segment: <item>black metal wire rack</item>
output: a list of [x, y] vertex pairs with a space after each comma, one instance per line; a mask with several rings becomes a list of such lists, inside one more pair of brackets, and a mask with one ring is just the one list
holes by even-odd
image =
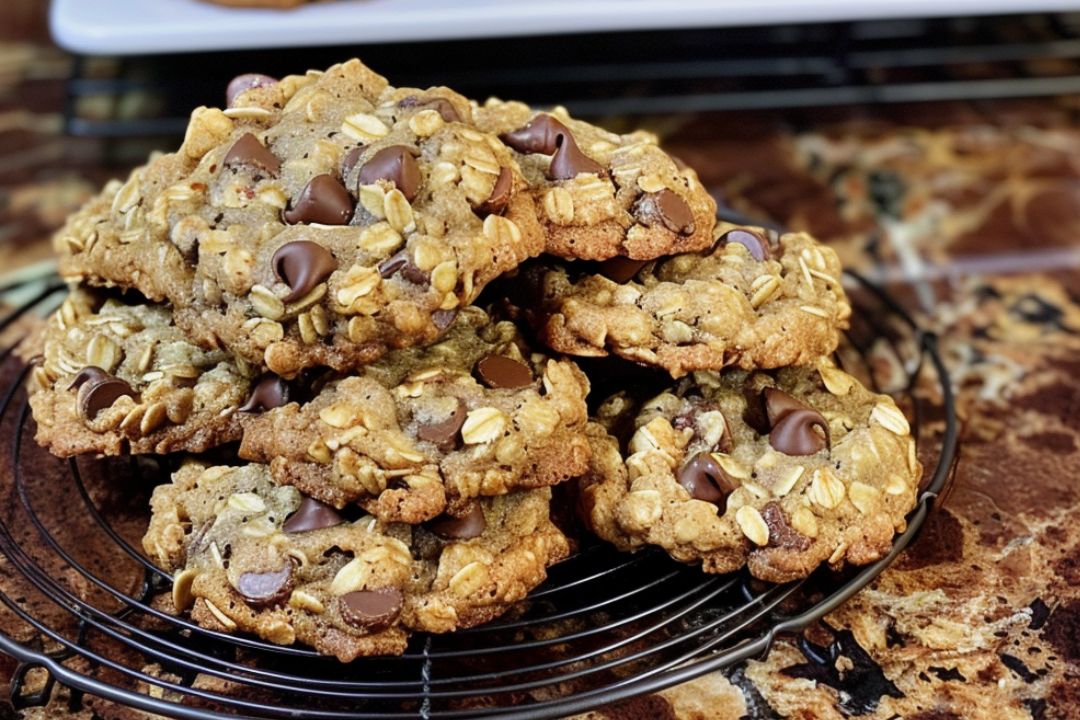
[[498, 622], [450, 635], [416, 635], [404, 656], [363, 659], [345, 666], [302, 647], [281, 647], [252, 638], [209, 631], [167, 611], [171, 578], [146, 560], [136, 547], [146, 521], [146, 500], [154, 484], [167, 481], [170, 462], [142, 458], [57, 460], [36, 446], [23, 383], [31, 370], [13, 352], [24, 316], [47, 311], [61, 302], [65, 288], [54, 276], [33, 287], [13, 284], [0, 290], [24, 292], [25, 299], [0, 318], [0, 332], [12, 340], [0, 354], [0, 437], [10, 444], [0, 475], [0, 546], [4, 571], [0, 585], [0, 615], [6, 616], [0, 649], [18, 662], [10, 690], [15, 707], [47, 704], [57, 682], [70, 688], [75, 703], [86, 694], [173, 718], [429, 718], [490, 717], [530, 719], [561, 717], [665, 687], [765, 654], [778, 637], [801, 632], [876, 578], [913, 539], [951, 478], [957, 449], [957, 425], [950, 382], [933, 334], [923, 332], [890, 296], [853, 273], [847, 277], [861, 322], [852, 330], [840, 357], [847, 369], [881, 389], [893, 391], [908, 409], [927, 471], [918, 503], [889, 554], [873, 565], [840, 574], [822, 572], [805, 581], [780, 585], [761, 584], [746, 575], [708, 576], [653, 551], [627, 555], [587, 542], [575, 556], [552, 569], [549, 580]]

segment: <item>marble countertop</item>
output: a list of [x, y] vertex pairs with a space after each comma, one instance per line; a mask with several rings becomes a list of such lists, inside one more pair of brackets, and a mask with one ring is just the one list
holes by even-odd
[[[924, 325], [937, 331], [956, 383], [963, 429], [961, 462], [951, 492], [914, 544], [890, 570], [800, 640], [782, 640], [767, 658], [583, 716], [590, 718], [889, 718], [930, 719], [1080, 717], [1080, 364], [1080, 108], [1075, 98], [1055, 101], [897, 106], [782, 117], [750, 114], [653, 119], [671, 150], [700, 171], [703, 181], [734, 210], [814, 233], [837, 247], [846, 263], [886, 283]], [[52, 50], [8, 43], [0, 48], [15, 71], [0, 78], [0, 263], [6, 269], [47, 257], [47, 234], [111, 172], [86, 159], [85, 147], [60, 138], [57, 110], [65, 58]], [[25, 718], [143, 718], [91, 698], [75, 711], [60, 690], [51, 706], [20, 715]], [[28, 72], [31, 67], [55, 68], [54, 76]], [[0, 672], [11, 673], [11, 662], [0, 662]], [[0, 582], [12, 572], [0, 565]]]

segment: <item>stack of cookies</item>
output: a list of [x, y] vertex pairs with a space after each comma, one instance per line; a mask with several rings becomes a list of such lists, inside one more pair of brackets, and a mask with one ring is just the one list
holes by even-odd
[[[692, 171], [661, 151], [650, 133], [614, 134], [567, 116], [492, 99], [481, 105], [445, 88], [397, 88], [356, 60], [298, 77], [240, 76], [229, 87], [227, 109], [198, 108], [178, 152], [157, 156], [84, 206], [55, 238], [62, 272], [72, 292], [44, 329], [30, 397], [39, 442], [56, 454], [186, 454], [171, 482], [154, 490], [144, 548], [151, 559], [174, 575], [173, 603], [209, 629], [252, 633], [278, 644], [303, 643], [341, 659], [404, 652], [411, 631], [446, 632], [487, 622], [524, 598], [573, 547], [551, 489], [563, 483], [582, 526], [624, 551], [654, 545], [713, 574], [748, 568], [761, 579], [781, 581], [804, 576], [821, 564], [865, 563], [882, 556], [912, 506], [921, 471], [905, 418], [890, 398], [874, 394], [829, 361], [850, 314], [835, 253], [809, 237], [717, 223], [714, 204]], [[655, 370], [606, 397], [591, 396], [587, 367], [609, 388], [643, 365]], [[213, 449], [239, 456], [227, 465], [213, 465], [199, 456]]]

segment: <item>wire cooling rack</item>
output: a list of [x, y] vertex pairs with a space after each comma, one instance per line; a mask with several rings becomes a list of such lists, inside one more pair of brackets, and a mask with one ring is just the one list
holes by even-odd
[[622, 555], [600, 544], [585, 544], [577, 554], [551, 570], [549, 580], [503, 618], [489, 625], [448, 635], [415, 635], [404, 656], [362, 659], [346, 666], [301, 647], [280, 647], [253, 638], [208, 631], [169, 611], [170, 577], [147, 561], [137, 548], [147, 518], [146, 501], [154, 485], [167, 481], [174, 460], [141, 458], [57, 460], [38, 448], [23, 386], [30, 369], [13, 353], [26, 317], [58, 306], [66, 288], [55, 278], [0, 286], [0, 292], [22, 291], [20, 302], [0, 319], [0, 333], [11, 339], [0, 353], [0, 436], [7, 445], [0, 470], [0, 548], [5, 572], [0, 587], [0, 649], [18, 662], [9, 690], [15, 707], [47, 704], [57, 683], [67, 686], [76, 705], [86, 694], [173, 718], [417, 718], [496, 717], [534, 720], [561, 717], [667, 687], [766, 653], [777, 637], [801, 632], [869, 583], [911, 542], [951, 478], [957, 451], [957, 424], [950, 383], [933, 334], [921, 331], [893, 298], [856, 274], [847, 274], [857, 321], [838, 356], [845, 368], [878, 389], [891, 392], [908, 411], [926, 470], [918, 503], [889, 554], [873, 565], [839, 574], [821, 571], [807, 580], [783, 585], [762, 584], [743, 573], [711, 577], [653, 551]]

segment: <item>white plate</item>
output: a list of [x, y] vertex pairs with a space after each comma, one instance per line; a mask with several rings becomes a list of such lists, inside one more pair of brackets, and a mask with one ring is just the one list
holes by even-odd
[[51, 25], [55, 39], [62, 47], [78, 53], [116, 55], [295, 46], [309, 46], [398, 41], [575, 33], [591, 31], [687, 28], [887, 18], [1071, 10], [1080, 10], [1078, 0], [808, 0], [342, 0], [313, 4], [289, 11], [224, 8], [193, 0], [52, 0]]

